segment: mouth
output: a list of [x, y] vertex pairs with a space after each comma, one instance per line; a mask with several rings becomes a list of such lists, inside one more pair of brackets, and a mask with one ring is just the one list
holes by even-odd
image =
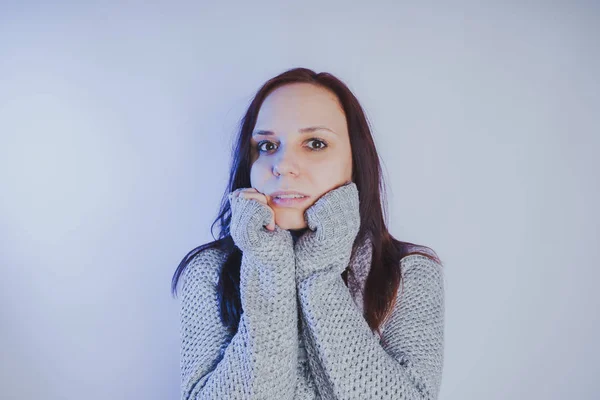
[[299, 206], [307, 202], [310, 198], [310, 196], [298, 195], [282, 195], [280, 196], [272, 196], [272, 202], [276, 205], [286, 207], [292, 207]]

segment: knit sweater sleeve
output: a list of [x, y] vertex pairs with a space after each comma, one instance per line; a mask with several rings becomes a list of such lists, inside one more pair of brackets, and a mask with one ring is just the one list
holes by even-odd
[[311, 365], [315, 373], [323, 399], [361, 399], [370, 398], [404, 400], [432, 400], [437, 399], [441, 383], [443, 364], [444, 330], [444, 286], [441, 265], [422, 255], [409, 255], [401, 261], [404, 282], [399, 291], [399, 297], [389, 318], [383, 325], [381, 340], [376, 337], [356, 306], [340, 275], [335, 270], [324, 269], [314, 273], [299, 283], [298, 293], [302, 311], [302, 323]]
[[232, 337], [221, 323], [216, 287], [221, 263], [225, 259], [214, 249], [208, 249], [196, 256], [184, 271], [183, 278], [181, 306], [181, 400], [196, 399], [292, 399], [296, 385], [298, 349], [298, 323], [293, 254], [289, 254], [284, 250], [272, 252], [271, 258], [258, 260], [247, 254], [243, 253], [240, 274], [240, 295], [243, 309], [237, 331]]

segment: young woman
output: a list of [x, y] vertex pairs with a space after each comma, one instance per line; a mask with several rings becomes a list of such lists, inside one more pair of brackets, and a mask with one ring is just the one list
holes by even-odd
[[218, 239], [192, 250], [180, 263], [171, 283], [174, 294], [181, 275], [181, 399], [436, 399], [441, 385], [444, 349], [444, 289], [442, 263], [430, 248], [396, 240], [387, 230], [380, 196], [381, 168], [368, 123], [360, 104], [345, 84], [329, 73], [318, 73], [298, 67], [272, 78], [259, 89], [243, 118], [233, 157], [229, 182], [215, 223], [220, 220], [221, 231]]

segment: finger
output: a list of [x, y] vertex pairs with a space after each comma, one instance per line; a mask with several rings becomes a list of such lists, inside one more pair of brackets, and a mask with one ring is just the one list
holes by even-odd
[[271, 197], [265, 194], [264, 197], [265, 201], [267, 205], [271, 210], [271, 222], [268, 226], [268, 230], [269, 229], [272, 231], [276, 230], [275, 229], [275, 212], [272, 206], [272, 202]]
[[266, 205], [271, 211], [271, 222], [267, 225], [267, 229], [271, 231], [275, 230], [275, 218], [274, 210], [270, 207], [268, 195], [263, 194], [259, 192], [246, 191], [240, 193], [240, 197], [241, 196], [248, 199], [254, 199]]
[[245, 189], [239, 188], [237, 189], [232, 192], [231, 193], [232, 197], [237, 197], [241, 194], [240, 193]]
[[266, 205], [268, 205], [268, 203], [264, 195], [259, 193], [253, 192], [241, 192], [240, 195], [241, 196], [248, 199], [255, 199]]
[[245, 189], [244, 193], [246, 198], [254, 198], [260, 201], [265, 204], [270, 206], [272, 200], [270, 196], [266, 194], [260, 192], [254, 188], [248, 188], [250, 189]]
[[257, 192], [257, 190], [256, 189], [251, 187], [250, 188], [246, 188], [243, 187], [235, 189], [232, 193], [238, 194], [244, 192]]

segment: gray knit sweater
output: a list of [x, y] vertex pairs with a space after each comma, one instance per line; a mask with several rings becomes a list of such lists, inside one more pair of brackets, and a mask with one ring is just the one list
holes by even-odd
[[[270, 209], [257, 201], [229, 194], [232, 212], [230, 234], [243, 253], [240, 271], [240, 295], [243, 310], [237, 333], [230, 335], [220, 321], [216, 289], [220, 268], [226, 256], [220, 249], [207, 249], [194, 257], [182, 273], [180, 318], [181, 324], [181, 399], [437, 399], [441, 384], [444, 355], [444, 280], [441, 265], [422, 255], [414, 254], [399, 260], [403, 281], [393, 311], [381, 328], [382, 337], [372, 331], [363, 316], [363, 290], [371, 265], [372, 243], [368, 235], [359, 244], [358, 251], [351, 256], [352, 246], [359, 230], [358, 191], [353, 182], [327, 192], [305, 212], [308, 229], [293, 232], [277, 227], [272, 233], [265, 228], [271, 217]], [[347, 287], [340, 274], [349, 267]]]

